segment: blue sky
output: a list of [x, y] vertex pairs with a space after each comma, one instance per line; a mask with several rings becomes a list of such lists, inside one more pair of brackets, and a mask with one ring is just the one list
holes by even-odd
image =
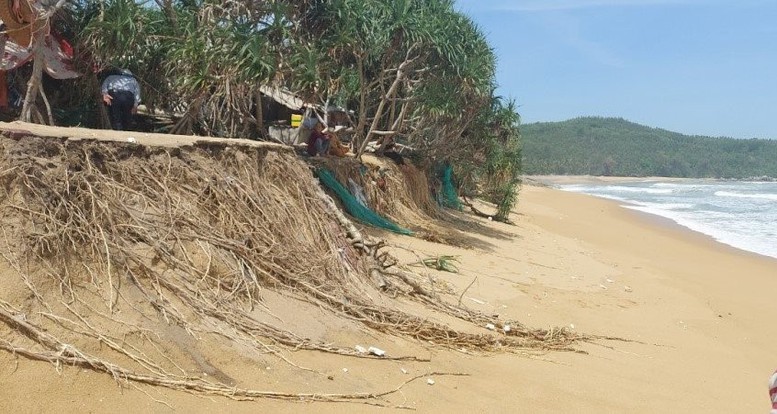
[[498, 94], [516, 101], [523, 123], [564, 120], [580, 116], [615, 116], [642, 124], [691, 135], [724, 136], [738, 138], [777, 138], [777, 0], [456, 0], [457, 8], [472, 18], [487, 36], [498, 57]]

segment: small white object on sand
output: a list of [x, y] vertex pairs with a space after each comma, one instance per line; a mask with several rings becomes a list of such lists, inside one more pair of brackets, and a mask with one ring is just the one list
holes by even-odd
[[485, 327], [490, 330], [495, 330], [496, 328], [494, 324], [488, 323]]
[[432, 378], [428, 378], [427, 380], [427, 384], [430, 385], [434, 385], [435, 383], [435, 382]]
[[381, 357], [385, 355], [385, 351], [375, 347], [369, 347], [367, 351], [371, 354]]

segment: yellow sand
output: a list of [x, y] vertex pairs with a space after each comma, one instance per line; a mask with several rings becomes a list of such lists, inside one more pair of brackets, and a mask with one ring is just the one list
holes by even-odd
[[[777, 332], [774, 321], [777, 286], [777, 260], [739, 251], [666, 222], [621, 208], [614, 202], [537, 186], [523, 187], [513, 226], [481, 220], [482, 226], [471, 234], [478, 241], [474, 249], [458, 249], [413, 238], [383, 234], [405, 264], [430, 255], [459, 255], [461, 274], [430, 272], [430, 276], [447, 280], [461, 293], [463, 304], [537, 327], [566, 326], [585, 333], [624, 338], [634, 342], [603, 340], [580, 346], [588, 354], [561, 352], [532, 357], [510, 354], [482, 357], [450, 351], [427, 350], [411, 341], [365, 334], [360, 337], [333, 331], [332, 340], [372, 342], [395, 354], [410, 350], [432, 359], [431, 363], [372, 362], [311, 353], [291, 354], [295, 362], [332, 376], [330, 391], [391, 390], [414, 374], [432, 371], [468, 373], [466, 377], [434, 376], [434, 386], [423, 380], [411, 383], [390, 398], [393, 403], [415, 408], [420, 412], [555, 413], [768, 413], [767, 379], [777, 366]], [[51, 365], [19, 359], [0, 352], [0, 412], [172, 412], [170, 405], [178, 412], [279, 412], [354, 413], [391, 411], [360, 404], [295, 403], [275, 401], [238, 402], [220, 398], [205, 398], [148, 386], [119, 388], [110, 377], [66, 366], [59, 376]], [[282, 368], [246, 365], [244, 361], [220, 361], [222, 371], [255, 370], [264, 381], [258, 388], [303, 391], [315, 375]]]

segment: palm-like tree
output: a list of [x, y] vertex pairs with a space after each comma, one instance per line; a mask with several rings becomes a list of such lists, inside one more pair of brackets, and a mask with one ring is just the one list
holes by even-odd
[[[82, 0], [69, 3], [74, 29], [78, 33], [76, 45], [85, 67], [101, 69], [112, 65], [130, 68], [143, 82], [145, 103], [153, 109], [182, 114], [171, 131], [230, 137], [262, 137], [264, 129], [259, 87], [267, 83], [288, 87], [309, 102], [327, 102], [355, 110], [355, 142], [359, 157], [371, 141], [389, 135], [431, 156], [426, 159], [466, 166], [468, 172], [493, 188], [515, 188], [520, 167], [515, 107], [494, 99], [495, 57], [482, 32], [468, 17], [454, 10], [452, 0], [259, 0], [250, 2], [206, 0]], [[96, 88], [96, 77], [92, 75], [91, 88]], [[478, 156], [489, 162], [472, 162]]]

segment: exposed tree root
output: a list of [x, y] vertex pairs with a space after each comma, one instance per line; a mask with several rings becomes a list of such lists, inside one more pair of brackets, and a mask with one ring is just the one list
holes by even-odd
[[[0, 223], [2, 227], [0, 254], [28, 293], [0, 303], [0, 319], [12, 330], [0, 347], [16, 354], [53, 363], [82, 366], [111, 374], [114, 378], [233, 398], [273, 398], [322, 401], [373, 400], [396, 392], [416, 377], [389, 392], [349, 394], [280, 393], [240, 389], [195, 377], [158, 331], [160, 325], [175, 327], [193, 338], [216, 334], [228, 343], [275, 356], [300, 369], [285, 354], [300, 349], [361, 358], [379, 358], [302, 336], [267, 321], [277, 318], [261, 299], [266, 292], [274, 292], [383, 333], [412, 338], [440, 347], [477, 352], [545, 352], [553, 350], [575, 351], [575, 343], [593, 339], [564, 329], [536, 330], [472, 311], [430, 290], [423, 278], [395, 267], [396, 261], [381, 249], [384, 243], [365, 237], [318, 185], [307, 167], [291, 154], [267, 148], [210, 143], [181, 148], [150, 148], [129, 144], [13, 136], [0, 138]], [[376, 305], [375, 297], [408, 299], [480, 327], [492, 323], [503, 333], [466, 333], [392, 307]], [[426, 361], [420, 357], [395, 355], [385, 359]]]

